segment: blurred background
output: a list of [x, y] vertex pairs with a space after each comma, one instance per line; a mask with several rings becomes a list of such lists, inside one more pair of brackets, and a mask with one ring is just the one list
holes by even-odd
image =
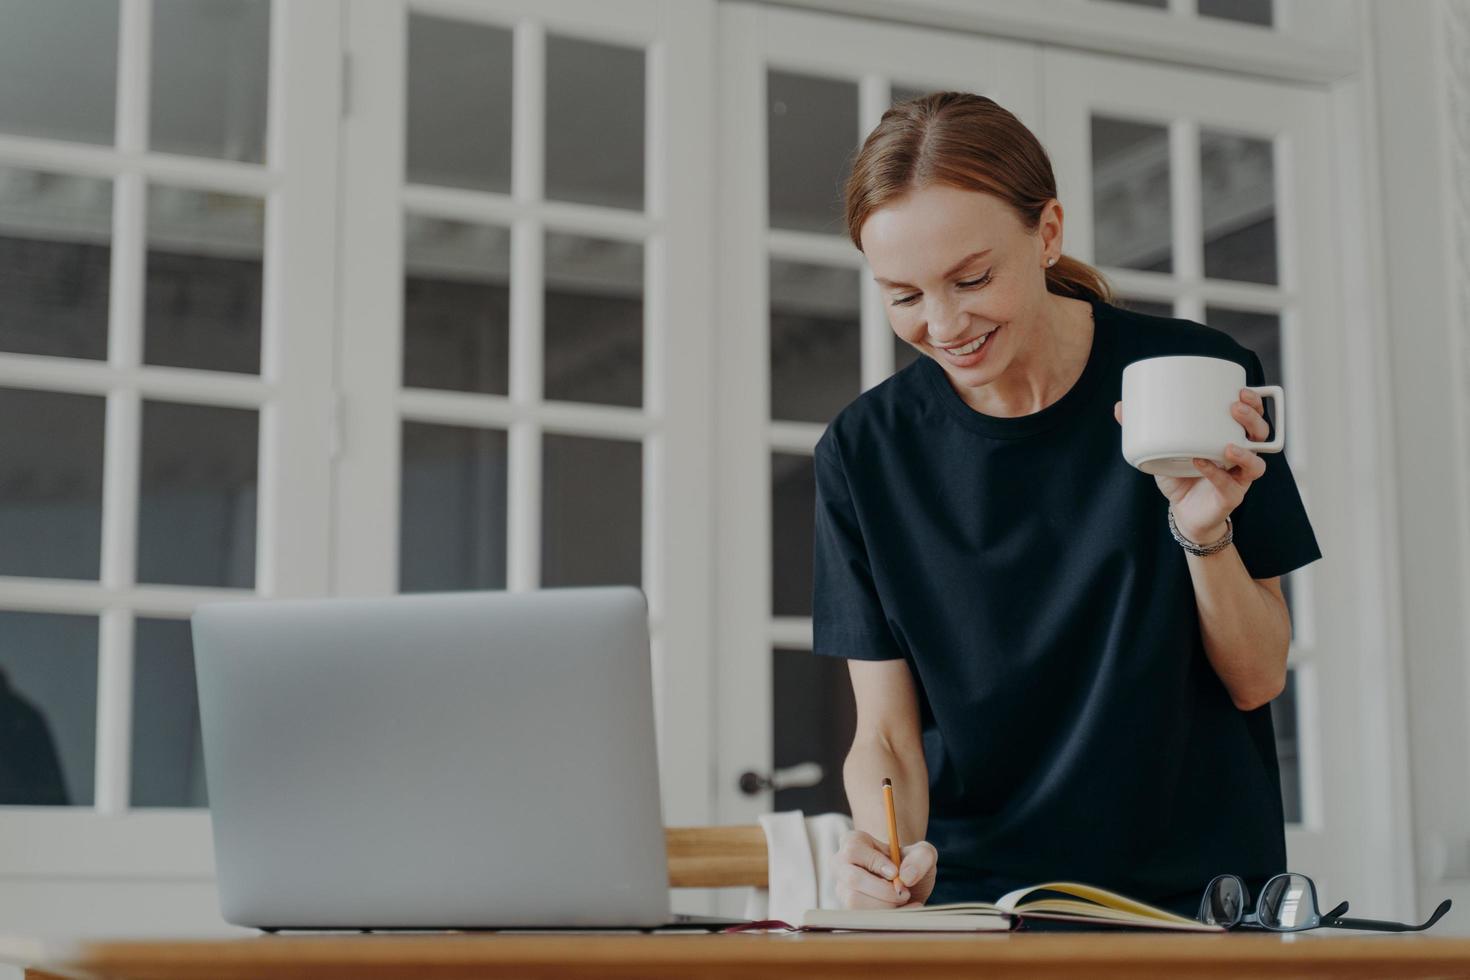
[[[1292, 402], [1290, 458], [1326, 558], [1286, 579], [1295, 627], [1287, 690], [1274, 704], [1291, 865], [1363, 916], [1414, 918], [1445, 897], [1470, 900], [1470, 0], [786, 0], [0, 0], [0, 921], [8, 933], [225, 932], [218, 915], [187, 616], [214, 599], [633, 583], [649, 595], [666, 824], [744, 823], [771, 809], [846, 810], [840, 768], [855, 723], [845, 664], [811, 656], [812, 447], [839, 408], [917, 356], [895, 337], [841, 218], [840, 186], [856, 146], [892, 101], [939, 88], [988, 94], [1021, 118], [1049, 149], [1065, 213], [1064, 252], [1099, 266], [1128, 308], [1212, 324], [1254, 349]], [[740, 896], [679, 892], [676, 909], [739, 912]], [[1470, 931], [1470, 916], [1453, 913], [1436, 931]]]

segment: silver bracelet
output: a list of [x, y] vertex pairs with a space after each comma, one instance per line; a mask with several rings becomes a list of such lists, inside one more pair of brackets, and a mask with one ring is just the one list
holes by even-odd
[[1179, 531], [1171, 508], [1167, 508], [1169, 529], [1175, 541], [1188, 553], [1200, 557], [1212, 555], [1222, 550], [1231, 544], [1233, 540], [1233, 525], [1229, 516], [1226, 517], [1227, 530], [1224, 536], [1216, 542], [1206, 545], [1199, 545], [1185, 538]]

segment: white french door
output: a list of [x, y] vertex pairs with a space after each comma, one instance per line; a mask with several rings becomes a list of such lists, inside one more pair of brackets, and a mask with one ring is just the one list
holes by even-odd
[[1336, 242], [1340, 219], [1333, 206], [1330, 101], [1323, 90], [1047, 49], [1043, 55], [1046, 115], [1044, 134], [1067, 210], [1067, 249], [1101, 267], [1128, 301], [1221, 328], [1260, 354], [1270, 383], [1283, 384], [1291, 404], [1288, 456], [1325, 558], [1284, 578], [1294, 624], [1287, 691], [1273, 703], [1282, 773], [1290, 868], [1312, 875], [1328, 905], [1351, 895], [1356, 908], [1376, 898], [1378, 916], [1411, 903], [1411, 896], [1394, 896], [1391, 886], [1409, 855], [1407, 840], [1391, 832], [1390, 705], [1368, 678], [1384, 613], [1381, 596], [1364, 588], [1357, 570], [1372, 558], [1368, 538], [1355, 525], [1354, 475], [1347, 351], [1354, 339], [1343, 334]]
[[713, 43], [713, 5], [664, 0], [605, 3], [584, 0], [350, 0], [345, 34], [350, 84], [343, 134], [341, 330], [333, 591], [344, 596], [447, 589], [632, 584], [649, 597], [665, 822], [693, 825], [709, 821], [709, 687], [711, 467], [708, 328], [712, 78], [703, 54]]
[[1379, 915], [1393, 912], [1398, 862], [1408, 860], [1407, 842], [1395, 836], [1388, 765], [1389, 707], [1370, 683], [1368, 638], [1382, 633], [1381, 598], [1360, 585], [1354, 569], [1371, 554], [1353, 526], [1347, 397], [1337, 303], [1328, 96], [1319, 90], [1114, 58], [732, 4], [722, 8], [724, 211], [721, 351], [725, 365], [742, 383], [720, 388], [721, 541], [718, 799], [722, 820], [745, 820], [769, 808], [845, 809], [840, 770], [854, 722], [845, 665], [810, 655], [811, 448], [835, 410], [894, 370], [896, 344], [840, 218], [840, 184], [849, 154], [900, 92], [946, 87], [990, 95], [1029, 125], [1049, 150], [1066, 216], [1064, 250], [1101, 268], [1129, 308], [1194, 319], [1227, 331], [1261, 355], [1270, 383], [1283, 383], [1292, 401], [1290, 460], [1326, 558], [1286, 579], [1295, 627], [1288, 689], [1274, 704], [1291, 868], [1315, 876], [1326, 901], [1380, 895]]

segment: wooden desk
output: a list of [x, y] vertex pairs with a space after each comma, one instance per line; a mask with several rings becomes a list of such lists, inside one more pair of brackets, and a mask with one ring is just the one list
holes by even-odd
[[976, 935], [779, 934], [711, 935], [365, 935], [285, 936], [203, 941], [94, 943], [80, 948], [70, 962], [27, 972], [28, 980], [75, 976], [120, 980], [270, 980], [274, 978], [595, 978], [662, 978], [683, 977], [776, 980], [783, 978], [931, 978], [992, 975], [1033, 978], [1249, 977], [1255, 980], [1307, 977], [1470, 977], [1470, 939], [1379, 934], [1323, 935], [1324, 931], [1292, 937], [1259, 934], [1191, 935], [1120, 933], [1036, 933]]

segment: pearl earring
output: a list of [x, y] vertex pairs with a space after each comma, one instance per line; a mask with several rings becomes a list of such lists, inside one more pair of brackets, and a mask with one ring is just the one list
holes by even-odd
[[1048, 267], [1053, 266], [1057, 261], [1056, 257], [1051, 257], [1047, 263]]

